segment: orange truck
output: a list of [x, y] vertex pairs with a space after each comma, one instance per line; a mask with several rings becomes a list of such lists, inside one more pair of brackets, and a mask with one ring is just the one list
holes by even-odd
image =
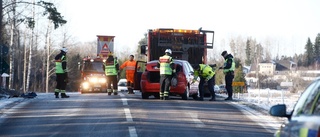
[[97, 35], [97, 56], [93, 57], [89, 56], [83, 58], [81, 63], [80, 64], [79, 62], [80, 66], [81, 77], [79, 90], [81, 93], [102, 92], [106, 92], [106, 77], [105, 72], [103, 69], [103, 64], [106, 59], [107, 59], [108, 55], [113, 53], [114, 49], [114, 36]]

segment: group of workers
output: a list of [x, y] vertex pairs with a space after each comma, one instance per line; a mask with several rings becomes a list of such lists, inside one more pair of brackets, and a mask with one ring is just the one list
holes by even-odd
[[[134, 76], [136, 64], [136, 62], [134, 59], [134, 55], [130, 55], [129, 60], [125, 61], [120, 67], [119, 65], [116, 58], [113, 57], [112, 52], [104, 63], [103, 69], [104, 68], [107, 80], [107, 91], [108, 95], [111, 95], [112, 93], [115, 95], [119, 94], [118, 93], [118, 89], [117, 85], [118, 81], [119, 70], [126, 69], [126, 76], [127, 82], [128, 94], [134, 94], [133, 90], [134, 88]], [[114, 86], [112, 87], [111, 88], [111, 83]]]
[[[161, 100], [165, 100], [169, 99], [171, 80], [176, 75], [173, 60], [171, 56], [172, 52], [169, 48], [165, 50], [165, 55], [159, 58], [158, 67], [160, 67], [160, 98]], [[193, 66], [194, 70], [194, 76], [193, 83], [198, 80], [199, 76], [200, 80], [198, 87], [199, 91], [199, 97], [196, 99], [203, 102], [204, 98], [204, 84], [206, 83], [208, 84], [208, 88], [211, 94], [211, 99], [208, 101], [215, 101], [215, 94], [214, 90], [215, 78], [215, 72], [213, 68], [209, 65], [205, 64], [196, 64]], [[223, 51], [221, 55], [224, 57], [225, 61], [224, 65], [218, 69], [223, 69], [223, 71], [224, 75], [225, 73], [225, 77], [226, 89], [228, 93], [228, 97], [224, 100], [232, 100], [233, 89], [232, 88], [232, 82], [234, 77], [235, 63], [232, 55], [227, 53], [227, 51]]]
[[[133, 90], [134, 88], [134, 77], [136, 62], [133, 55], [130, 55], [129, 60], [125, 61], [120, 67], [116, 58], [110, 53], [103, 66], [107, 79], [107, 91], [108, 95], [112, 94], [117, 95], [118, 93], [118, 89], [117, 85], [118, 81], [119, 70], [126, 69], [126, 76], [127, 82], [128, 94], [134, 94]], [[160, 89], [159, 94], [161, 100], [168, 100], [169, 98], [170, 88], [172, 79], [176, 76], [175, 66], [173, 62], [172, 53], [171, 49], [165, 49], [165, 55], [159, 57], [159, 59], [157, 67], [160, 68]], [[215, 70], [210, 66], [206, 64], [196, 64], [193, 66], [194, 70], [194, 77], [193, 82], [197, 81], [198, 77], [200, 78], [199, 87], [199, 98], [196, 100], [203, 101], [204, 99], [204, 84], [207, 83], [208, 84], [208, 88], [211, 94], [211, 99], [208, 101], [215, 101], [215, 94], [214, 90], [215, 78]], [[70, 98], [66, 93], [66, 87], [68, 80], [67, 64], [66, 59], [67, 48], [63, 47], [60, 53], [55, 57], [56, 71], [56, 81], [57, 83], [55, 91], [55, 97], [59, 99], [59, 92], [62, 98]], [[232, 55], [227, 53], [227, 51], [223, 51], [221, 55], [224, 57], [225, 61], [223, 66], [218, 68], [223, 70], [224, 75], [225, 73], [225, 79], [226, 89], [229, 96], [224, 100], [232, 100], [233, 89], [232, 88], [232, 82], [234, 77], [235, 63]], [[113, 87], [110, 87], [112, 83]]]

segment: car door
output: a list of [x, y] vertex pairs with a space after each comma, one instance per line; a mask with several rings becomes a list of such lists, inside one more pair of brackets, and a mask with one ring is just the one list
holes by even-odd
[[140, 85], [141, 77], [142, 73], [144, 72], [146, 68], [146, 63], [148, 62], [142, 61], [137, 61], [135, 68], [134, 79], [134, 90], [139, 90], [141, 89]]
[[319, 99], [320, 93], [320, 81], [318, 80], [308, 86], [308, 87], [301, 96], [296, 104], [292, 113], [292, 114], [291, 118], [283, 128], [283, 129], [280, 134], [282, 134], [279, 136], [311, 136], [315, 135], [320, 134], [319, 130], [320, 126]]

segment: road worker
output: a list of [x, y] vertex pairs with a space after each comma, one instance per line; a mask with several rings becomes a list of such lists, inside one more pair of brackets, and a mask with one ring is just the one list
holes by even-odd
[[57, 55], [55, 57], [55, 66], [56, 80], [55, 97], [58, 98], [59, 98], [59, 93], [61, 93], [61, 98], [69, 98], [68, 94], [67, 96], [66, 93], [66, 88], [68, 80], [67, 63], [66, 54], [68, 51], [68, 49], [64, 47], [60, 50], [61, 52]]
[[126, 61], [120, 66], [120, 70], [124, 69], [125, 67], [126, 71], [126, 76], [127, 82], [128, 94], [134, 94], [133, 90], [134, 88], [134, 77], [136, 62], [134, 59], [134, 55], [130, 55], [129, 58], [130, 59]]
[[199, 88], [200, 97], [198, 99], [199, 101], [203, 101], [204, 99], [204, 84], [206, 83], [208, 84], [208, 88], [211, 94], [211, 99], [208, 101], [215, 101], [215, 94], [214, 90], [215, 78], [215, 71], [209, 65], [203, 64], [199, 64], [194, 66], [194, 77], [193, 82], [195, 82], [200, 76], [200, 81], [198, 86]]
[[234, 59], [232, 55], [227, 53], [227, 51], [224, 51], [220, 54], [224, 57], [225, 61], [224, 66], [223, 66], [218, 69], [223, 69], [223, 72], [225, 75], [226, 91], [227, 89], [228, 97], [224, 100], [233, 100], [232, 98], [233, 94], [232, 81], [233, 83], [234, 76], [235, 64]]
[[171, 85], [171, 80], [173, 76], [174, 74], [175, 76], [175, 70], [173, 61], [172, 56], [171, 58], [172, 53], [171, 49], [166, 49], [165, 51], [165, 55], [160, 57], [159, 56], [159, 61], [157, 65], [158, 68], [160, 68], [160, 99], [163, 100], [168, 100], [169, 98], [170, 89], [169, 89]]
[[[104, 68], [107, 80], [107, 91], [108, 95], [111, 95], [113, 91], [114, 96], [118, 94], [118, 77], [119, 65], [117, 61], [114, 57], [112, 53], [110, 52], [106, 61], [105, 61], [103, 66]], [[111, 86], [112, 83], [112, 88]]]

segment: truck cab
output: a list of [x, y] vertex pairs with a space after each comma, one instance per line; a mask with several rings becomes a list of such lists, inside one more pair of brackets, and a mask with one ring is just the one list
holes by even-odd
[[87, 58], [83, 58], [80, 70], [81, 72], [81, 78], [80, 91], [81, 93], [96, 92], [105, 92], [106, 90], [106, 77], [105, 73], [103, 69], [103, 65], [104, 59], [99, 57], [92, 58], [90, 57], [85, 57]]

